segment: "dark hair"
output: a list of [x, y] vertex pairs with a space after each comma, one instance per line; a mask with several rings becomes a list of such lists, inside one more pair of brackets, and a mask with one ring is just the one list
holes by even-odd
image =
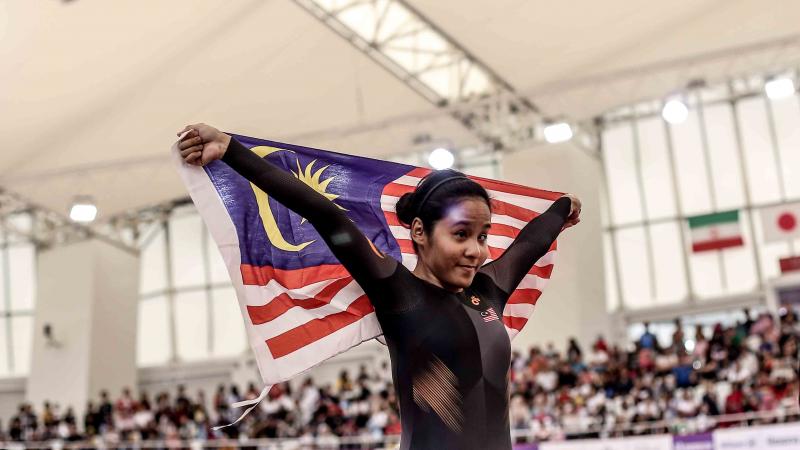
[[[398, 218], [403, 225], [410, 226], [415, 217], [419, 217], [422, 222], [423, 228], [426, 233], [431, 233], [436, 223], [442, 218], [449, 207], [464, 198], [477, 197], [485, 201], [491, 211], [491, 204], [489, 196], [483, 186], [468, 178], [463, 173], [450, 169], [445, 169], [431, 172], [421, 180], [413, 192], [403, 194], [397, 202], [396, 211]], [[417, 249], [416, 242], [413, 249]]]

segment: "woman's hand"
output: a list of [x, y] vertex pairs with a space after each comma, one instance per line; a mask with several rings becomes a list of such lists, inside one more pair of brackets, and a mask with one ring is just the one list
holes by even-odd
[[568, 228], [575, 225], [581, 221], [579, 217], [581, 210], [581, 203], [579, 199], [575, 196], [570, 194], [565, 194], [565, 196], [571, 199], [571, 209], [569, 214], [564, 224], [564, 228]]
[[215, 160], [221, 159], [227, 149], [231, 139], [229, 135], [221, 132], [215, 128], [205, 124], [199, 123], [200, 124], [188, 125], [178, 133], [178, 136], [188, 131], [188, 132], [179, 143], [178, 147], [183, 158], [186, 163], [198, 166], [203, 166]]

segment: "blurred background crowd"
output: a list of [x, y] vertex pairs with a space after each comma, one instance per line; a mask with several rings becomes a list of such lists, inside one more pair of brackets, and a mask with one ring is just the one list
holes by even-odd
[[[588, 348], [571, 339], [564, 354], [549, 344], [545, 348], [533, 347], [526, 353], [515, 351], [512, 356], [510, 422], [514, 434], [538, 440], [675, 432], [700, 432], [728, 426], [798, 420], [798, 341], [800, 330], [796, 314], [789, 310], [777, 320], [767, 313], [744, 320], [732, 327], [714, 326], [709, 334], [699, 325], [692, 336], [686, 336], [679, 325], [669, 342], [660, 342], [645, 323], [645, 331], [627, 350], [609, 344], [600, 336]], [[220, 385], [215, 393], [190, 392], [178, 385], [177, 392], [133, 395], [128, 388], [113, 398], [106, 391], [87, 405], [85, 416], [77, 418], [70, 405], [20, 405], [17, 414], [6, 424], [0, 424], [0, 441], [84, 441], [100, 438], [106, 442], [125, 442], [302, 437], [336, 442], [342, 437], [368, 437], [376, 440], [401, 433], [400, 421], [389, 365], [384, 361], [377, 367], [360, 366], [357, 372], [342, 371], [334, 385], [319, 385], [307, 377], [294, 390], [288, 382], [274, 386], [252, 413], [235, 425], [213, 430], [236, 420], [243, 410], [230, 407], [235, 402], [259, 397], [259, 390], [253, 382], [245, 388]]]

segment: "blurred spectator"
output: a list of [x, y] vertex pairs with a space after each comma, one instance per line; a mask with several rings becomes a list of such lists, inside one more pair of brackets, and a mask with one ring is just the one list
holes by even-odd
[[639, 340], [639, 344], [640, 348], [644, 349], [657, 350], [659, 346], [658, 341], [655, 335], [650, 332], [650, 322], [644, 322], [645, 331], [642, 335]]

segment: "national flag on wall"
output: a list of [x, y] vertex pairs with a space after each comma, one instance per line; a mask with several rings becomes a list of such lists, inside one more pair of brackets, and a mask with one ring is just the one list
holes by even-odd
[[760, 208], [764, 241], [767, 242], [784, 241], [792, 239], [800, 239], [800, 202], [782, 204], [772, 207]]
[[[195, 204], [223, 257], [236, 292], [251, 348], [255, 354], [263, 382], [268, 385], [286, 380], [334, 355], [382, 334], [370, 301], [308, 222], [269, 197], [220, 160], [201, 168], [184, 164], [174, 145], [173, 158]], [[394, 208], [399, 196], [412, 190], [430, 170], [413, 166], [240, 136], [235, 136], [247, 148], [294, 175], [338, 205], [378, 249], [413, 269], [416, 262], [408, 230], [399, 224]], [[488, 241], [491, 259], [496, 259], [512, 242], [522, 227], [545, 210], [563, 194], [477, 177], [470, 177], [487, 188], [493, 200], [492, 224]], [[514, 292], [502, 313], [502, 319], [512, 339], [527, 322], [552, 270], [556, 247], [555, 241], [547, 253], [538, 261]]]
[[693, 252], [699, 252], [724, 249], [730, 247], [743, 246], [744, 244], [739, 221], [739, 210], [730, 211], [692, 217], [688, 218], [688, 222], [691, 234], [692, 246]]

